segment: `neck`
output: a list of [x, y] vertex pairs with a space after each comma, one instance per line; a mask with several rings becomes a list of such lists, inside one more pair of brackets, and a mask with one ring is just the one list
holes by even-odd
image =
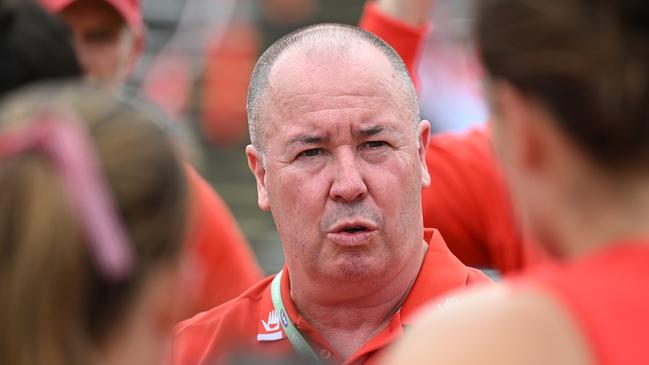
[[130, 312], [123, 322], [124, 326], [120, 328], [108, 338], [106, 342], [102, 345], [98, 354], [99, 358], [96, 364], [103, 365], [134, 364], [151, 365], [164, 364], [166, 353], [171, 347], [171, 339], [172, 329], [170, 326], [165, 332], [151, 325], [154, 321], [151, 317], [150, 311], [147, 311], [146, 305], [136, 305], [136, 308]]
[[423, 242], [421, 248], [400, 270], [396, 270], [396, 276], [380, 282], [373, 282], [369, 280], [351, 284], [343, 288], [339, 285], [330, 289], [326, 289], [321, 286], [308, 290], [309, 286], [296, 284], [291, 276], [291, 297], [298, 311], [334, 348], [343, 358], [348, 358], [365, 343], [388, 325], [392, 317], [400, 308], [415, 280], [422, 265], [427, 245]]
[[581, 184], [570, 193], [571, 197], [565, 197], [573, 202], [570, 208], [564, 210], [557, 219], [559, 242], [563, 248], [562, 254], [566, 257], [577, 257], [598, 249], [610, 246], [616, 242], [632, 239], [643, 239], [649, 243], [649, 186], [645, 179], [624, 180], [624, 178], [617, 177], [615, 182], [607, 179], [590, 180], [588, 184]]

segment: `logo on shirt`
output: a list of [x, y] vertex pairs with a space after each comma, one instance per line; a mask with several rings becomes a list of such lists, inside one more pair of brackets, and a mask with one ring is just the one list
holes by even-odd
[[267, 322], [263, 320], [262, 319], [262, 324], [266, 332], [271, 332], [279, 330], [279, 322], [278, 317], [275, 310], [273, 310], [269, 312]]
[[261, 323], [266, 333], [257, 333], [257, 341], [274, 341], [282, 339], [282, 332], [280, 328], [279, 318], [275, 310], [269, 311], [268, 317], [266, 321], [262, 319]]
[[281, 309], [280, 313], [280, 317], [281, 321], [283, 327], [288, 327], [288, 319], [286, 313], [284, 309]]
[[457, 297], [455, 296], [450, 296], [445, 299], [444, 302], [437, 303], [436, 307], [437, 307], [438, 310], [441, 309], [448, 307], [452, 305], [456, 302], [457, 302]]

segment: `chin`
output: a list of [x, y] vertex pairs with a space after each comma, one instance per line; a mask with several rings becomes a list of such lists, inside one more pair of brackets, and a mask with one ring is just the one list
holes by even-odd
[[340, 281], [348, 281], [365, 280], [369, 278], [374, 278], [380, 276], [381, 273], [385, 271], [384, 265], [381, 265], [375, 258], [369, 257], [365, 254], [359, 253], [347, 253], [335, 259], [327, 268], [327, 276]]

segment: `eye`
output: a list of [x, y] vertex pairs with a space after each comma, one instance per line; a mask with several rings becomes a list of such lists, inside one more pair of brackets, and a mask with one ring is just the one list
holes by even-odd
[[117, 40], [119, 37], [120, 32], [118, 28], [114, 29], [110, 28], [102, 28], [98, 29], [94, 29], [89, 31], [84, 34], [85, 41], [91, 44], [105, 44], [110, 43]]
[[319, 148], [313, 148], [315, 149], [310, 149], [303, 151], [297, 155], [297, 158], [311, 158], [319, 156], [324, 154], [325, 152], [323, 149]]
[[381, 148], [387, 146], [387, 142], [383, 141], [370, 141], [363, 143], [361, 146], [362, 149], [376, 149]]

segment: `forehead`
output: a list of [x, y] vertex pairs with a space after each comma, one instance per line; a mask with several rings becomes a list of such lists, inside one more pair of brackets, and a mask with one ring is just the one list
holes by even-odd
[[120, 25], [125, 24], [125, 21], [117, 10], [105, 1], [93, 0], [80, 0], [72, 3], [63, 9], [61, 10], [61, 14], [69, 21], [85, 22], [91, 24], [94, 22], [101, 22], [105, 24], [116, 25]]
[[291, 50], [277, 60], [269, 75], [269, 85], [266, 92], [266, 119], [269, 126], [279, 130], [283, 126], [298, 124], [320, 124], [331, 121], [376, 122], [373, 118], [394, 119], [401, 119], [406, 113], [403, 106], [404, 95], [401, 82], [388, 59], [381, 51], [368, 46], [360, 46], [350, 51], [328, 50], [321, 50], [306, 52]]
[[[389, 91], [396, 86], [395, 71], [387, 58], [381, 51], [366, 44], [360, 43], [356, 45], [338, 49], [327, 47], [304, 50], [297, 48], [285, 51], [275, 62], [269, 76], [269, 81], [272, 91], [292, 94], [304, 93], [367, 92], [373, 92], [369, 88], [374, 87], [375, 91]], [[385, 88], [392, 82], [392, 88]]]

